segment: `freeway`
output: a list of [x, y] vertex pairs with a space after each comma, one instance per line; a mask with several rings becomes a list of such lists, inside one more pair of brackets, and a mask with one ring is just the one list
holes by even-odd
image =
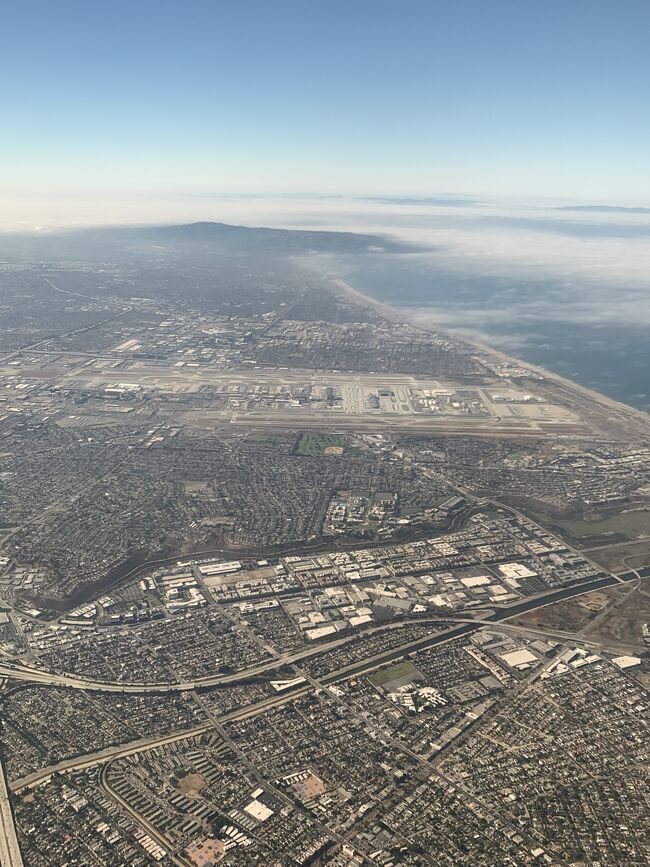
[[[35, 787], [48, 781], [54, 773], [71, 773], [104, 764], [111, 761], [196, 736], [214, 728], [214, 722], [207, 721], [193, 728], [178, 731], [165, 735], [139, 739], [79, 756], [65, 759], [42, 768], [24, 777], [11, 781], [8, 787], [15, 793]], [[311, 685], [296, 688], [231, 711], [218, 717], [218, 721], [221, 725], [226, 722], [244, 719], [290, 701], [311, 691]]]
[[209, 723], [205, 723], [190, 729], [181, 730], [165, 736], [154, 736], [147, 738], [142, 738], [119, 745], [102, 749], [91, 753], [62, 760], [42, 768], [35, 772], [17, 780], [10, 781], [9, 786], [10, 790], [15, 793], [27, 788], [31, 788], [50, 779], [53, 774], [75, 772], [86, 769], [137, 753], [176, 742], [202, 733], [213, 726]]
[[[0, 677], [7, 677], [32, 683], [101, 692], [135, 694], [168, 694], [186, 692], [194, 689], [224, 686], [244, 682], [287, 665], [299, 662], [310, 656], [317, 655], [342, 645], [349, 641], [349, 637], [287, 655], [232, 674], [219, 674], [187, 681], [142, 683], [113, 683], [105, 681], [97, 681], [69, 674], [59, 674], [31, 667], [8, 663], [0, 663]], [[614, 585], [622, 582], [636, 579], [636, 575], [631, 572], [621, 576], [599, 576], [583, 583], [550, 591], [509, 606], [500, 607], [494, 606], [483, 622], [454, 618], [461, 624], [377, 655], [377, 664], [397, 658], [410, 650], [422, 649], [480, 628], [487, 621], [495, 623], [558, 601]], [[448, 615], [438, 619], [451, 622], [455, 619]], [[384, 628], [399, 628], [394, 623]]]
[[484, 627], [503, 622], [524, 612], [549, 605], [555, 602], [616, 584], [618, 579], [613, 575], [591, 581], [587, 590], [584, 584], [559, 590], [535, 599], [531, 599], [507, 608], [496, 608], [483, 618], [457, 618], [459, 625], [407, 643], [395, 648], [364, 659], [320, 678], [323, 683], [332, 683], [343, 678], [362, 673], [390, 662], [396, 661], [411, 653], [444, 643], [464, 635], [469, 635]]
[[22, 867], [23, 862], [16, 834], [15, 826], [4, 769], [0, 763], [0, 867]]
[[[614, 575], [590, 581], [588, 586], [580, 585], [545, 594], [543, 598], [520, 603], [514, 611], [505, 608], [482, 619], [461, 619], [456, 626], [403, 644], [388, 651], [381, 652], [321, 676], [318, 683], [324, 687], [351, 676], [369, 672], [389, 662], [398, 660], [414, 652], [452, 641], [463, 635], [468, 635], [484, 627], [500, 622], [509, 627], [506, 620], [523, 611], [550, 604], [561, 599], [584, 594], [604, 586], [612, 586], [618, 582]], [[48, 781], [54, 773], [71, 773], [200, 734], [214, 727], [213, 723], [207, 721], [195, 727], [165, 735], [143, 738], [54, 763], [10, 783], [11, 791], [17, 792], [37, 786]], [[220, 724], [257, 715], [269, 709], [289, 702], [313, 689], [313, 684], [308, 683], [224, 714], [217, 718]], [[551, 630], [533, 630], [521, 627], [521, 631], [550, 635]], [[568, 634], [559, 632], [554, 636], [563, 641], [573, 637]], [[595, 646], [595, 642], [584, 641], [585, 644]], [[196, 685], [206, 686], [205, 680]], [[634, 576], [630, 574], [625, 580], [631, 580]], [[241, 673], [235, 677], [243, 678]], [[272, 664], [279, 665], [277, 660]]]

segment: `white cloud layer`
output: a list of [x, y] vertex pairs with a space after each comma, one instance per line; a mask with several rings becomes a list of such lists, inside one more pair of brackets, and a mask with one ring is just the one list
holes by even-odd
[[430, 248], [431, 252], [410, 254], [403, 259], [404, 267], [431, 273], [431, 279], [455, 284], [459, 281], [491, 281], [488, 303], [463, 307], [455, 297], [449, 305], [420, 297], [419, 315], [448, 326], [457, 326], [460, 319], [488, 324], [512, 321], [513, 315], [529, 324], [540, 319], [589, 323], [611, 322], [650, 325], [650, 213], [581, 211], [561, 210], [562, 201], [497, 201], [460, 204], [458, 196], [449, 196], [450, 206], [409, 201], [338, 198], [226, 197], [208, 195], [187, 197], [153, 197], [136, 201], [103, 198], [100, 202], [59, 199], [54, 206], [51, 201], [4, 201], [0, 215], [0, 229], [41, 232], [61, 227], [93, 224], [162, 223], [211, 220], [241, 224], [379, 233]]

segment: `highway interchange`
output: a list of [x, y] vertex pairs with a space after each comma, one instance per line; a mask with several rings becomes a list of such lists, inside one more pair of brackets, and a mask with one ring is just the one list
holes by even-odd
[[[4, 664], [0, 665], [0, 675], [22, 681], [96, 691], [138, 693], [171, 693], [196, 689], [202, 690], [227, 685], [282, 666], [291, 666], [299, 676], [294, 687], [279, 694], [208, 720], [197, 726], [162, 736], [140, 739], [55, 763], [11, 783], [10, 788], [15, 793], [43, 784], [56, 773], [70, 773], [97, 766], [105, 768], [111, 761], [198, 735], [215, 728], [222, 732], [224, 723], [260, 714], [269, 709], [286, 703], [315, 689], [330, 691], [328, 686], [352, 675], [369, 672], [389, 662], [403, 658], [418, 650], [449, 642], [462, 635], [468, 635], [487, 625], [502, 622], [509, 629], [508, 620], [524, 611], [530, 611], [558, 601], [621, 583], [639, 582], [641, 575], [635, 571], [622, 576], [610, 575], [597, 577], [580, 585], [546, 593], [512, 606], [485, 612], [483, 617], [458, 619], [449, 628], [377, 654], [316, 679], [299, 667], [300, 660], [311, 653], [275, 654], [275, 658], [264, 665], [226, 676], [220, 675], [191, 682], [159, 684], [110, 684]], [[2, 813], [2, 837], [0, 841], [0, 867], [22, 867], [22, 860], [16, 836], [5, 776], [0, 773], [0, 798]], [[527, 630], [548, 636], [552, 635], [565, 642], [573, 636], [551, 630]], [[151, 829], [144, 826], [142, 816], [134, 815], [134, 819], [149, 833]], [[105, 788], [111, 798], [116, 794]], [[394, 624], [383, 628], [397, 628]]]
[[[96, 766], [105, 767], [113, 760], [178, 741], [222, 726], [225, 722], [257, 715], [316, 689], [329, 691], [329, 686], [350, 676], [362, 674], [426, 648], [446, 643], [464, 635], [469, 635], [486, 626], [502, 623], [505, 628], [522, 630], [506, 622], [518, 615], [566, 599], [620, 584], [629, 584], [631, 590], [649, 570], [640, 571], [630, 571], [621, 575], [599, 573], [594, 577], [579, 584], [549, 591], [508, 606], [491, 605], [489, 609], [475, 609], [473, 618], [446, 615], [436, 618], [429, 615], [403, 622], [371, 627], [365, 631], [398, 630], [408, 622], [431, 623], [433, 631], [422, 638], [405, 641], [397, 647], [378, 653], [329, 673], [316, 680], [299, 666], [306, 659], [343, 645], [348, 639], [339, 639], [283, 655], [265, 644], [265, 649], [271, 652], [272, 659], [237, 672], [181, 681], [122, 683], [93, 680], [66, 673], [59, 673], [11, 662], [0, 662], [0, 678], [5, 678], [7, 688], [21, 684], [46, 685], [102, 693], [167, 695], [220, 688], [267, 676], [280, 669], [292, 668], [297, 676], [292, 686], [273, 696], [206, 721], [191, 729], [180, 730], [167, 735], [144, 738], [73, 758], [65, 759], [8, 784], [0, 766], [0, 808], [2, 812], [2, 834], [0, 840], [0, 867], [22, 867], [22, 859], [17, 839], [8, 790], [19, 792], [47, 782], [54, 773], [70, 773]], [[525, 629], [531, 633], [552, 637], [564, 643], [576, 637], [553, 630]]]
[[[189, 681], [134, 683], [121, 683], [93, 680], [70, 674], [61, 674], [14, 663], [0, 662], [0, 677], [10, 678], [31, 683], [110, 693], [143, 694], [147, 693], [164, 694], [184, 692], [195, 689], [231, 685], [274, 670], [282, 666], [296, 663], [308, 656], [327, 651], [344, 643], [346, 639], [340, 639], [307, 650], [285, 655], [232, 674], [217, 674]], [[623, 581], [636, 580], [636, 573], [630, 572], [623, 576], [599, 576], [580, 584], [532, 597], [514, 605], [501, 607], [492, 606], [486, 619], [440, 618], [436, 618], [436, 622], [451, 621], [462, 624], [423, 639], [402, 646], [370, 658], [378, 664], [397, 658], [400, 654], [430, 646], [459, 635], [469, 633], [488, 623], [495, 623], [561, 600], [607, 587]], [[394, 624], [383, 628], [399, 628]]]
[[[454, 618], [452, 626], [419, 639], [405, 642], [396, 648], [376, 654], [323, 676], [317, 685], [332, 684], [349, 676], [365, 673], [420, 650], [442, 644], [464, 635], [468, 635], [487, 625], [502, 622], [509, 629], [508, 620], [524, 612], [623, 582], [638, 581], [638, 574], [631, 572], [621, 576], [601, 576], [577, 586], [549, 592], [515, 605], [485, 612], [485, 616], [474, 618]], [[219, 675], [185, 682], [120, 684], [89, 680], [69, 675], [63, 675], [0, 662], [0, 676], [23, 682], [108, 693], [149, 694], [168, 694], [221, 687], [249, 680], [253, 677], [287, 666], [296, 666], [307, 657], [315, 654], [312, 650], [280, 655], [266, 663], [230, 675]], [[55, 773], [70, 773], [201, 733], [213, 727], [209, 721], [196, 727], [159, 737], [144, 738], [60, 762], [40, 769], [27, 777], [12, 782], [10, 787], [13, 792], [32, 787], [46, 781]], [[315, 686], [303, 679], [292, 688], [279, 694], [228, 713], [218, 719], [223, 722], [256, 715], [270, 708], [283, 704], [309, 692]], [[525, 630], [566, 640], [571, 637], [555, 630]], [[338, 641], [322, 645], [315, 651], [320, 653], [342, 643]], [[388, 624], [385, 629], [400, 628], [394, 624]]]

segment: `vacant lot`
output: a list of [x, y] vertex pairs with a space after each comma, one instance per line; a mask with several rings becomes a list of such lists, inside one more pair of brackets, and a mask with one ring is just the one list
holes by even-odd
[[643, 625], [650, 622], [650, 579], [644, 579], [641, 583], [640, 588], [633, 591], [619, 604], [613, 604], [604, 618], [599, 620], [584, 633], [590, 638], [605, 642], [610, 641], [633, 645], [641, 649], [644, 645], [642, 629]]
[[558, 522], [576, 538], [593, 537], [600, 537], [612, 534], [625, 536], [630, 539], [650, 538], [650, 511], [640, 510], [626, 511], [609, 517], [593, 520], [577, 518], [570, 518], [562, 519]]
[[585, 554], [608, 570], [617, 573], [627, 571], [632, 568], [640, 569], [650, 565], [650, 539], [642, 541], [611, 545], [590, 549], [583, 549]]
[[201, 791], [203, 789], [208, 785], [207, 781], [199, 774], [194, 772], [190, 772], [180, 779], [177, 784], [177, 787], [181, 793], [188, 797], [197, 797]]
[[538, 628], [546, 628], [572, 632], [582, 629], [607, 607], [623, 597], [625, 588], [613, 587], [607, 589], [560, 601], [551, 605], [547, 605], [514, 618], [510, 622], [520, 625]]

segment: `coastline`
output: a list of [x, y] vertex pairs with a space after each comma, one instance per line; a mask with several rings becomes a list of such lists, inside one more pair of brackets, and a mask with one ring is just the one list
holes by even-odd
[[[496, 348], [461, 337], [449, 335], [456, 341], [493, 358], [498, 362], [507, 363], [525, 368], [545, 379], [611, 410], [624, 415], [648, 427], [648, 436], [650, 436], [650, 414], [628, 404], [623, 403], [539, 366], [510, 355]], [[426, 332], [446, 334], [445, 329], [437, 329], [415, 321], [409, 314], [407, 309], [397, 307], [378, 300], [355, 288], [339, 277], [330, 277], [329, 280], [342, 296], [359, 304], [374, 309], [386, 319], [409, 324]]]

